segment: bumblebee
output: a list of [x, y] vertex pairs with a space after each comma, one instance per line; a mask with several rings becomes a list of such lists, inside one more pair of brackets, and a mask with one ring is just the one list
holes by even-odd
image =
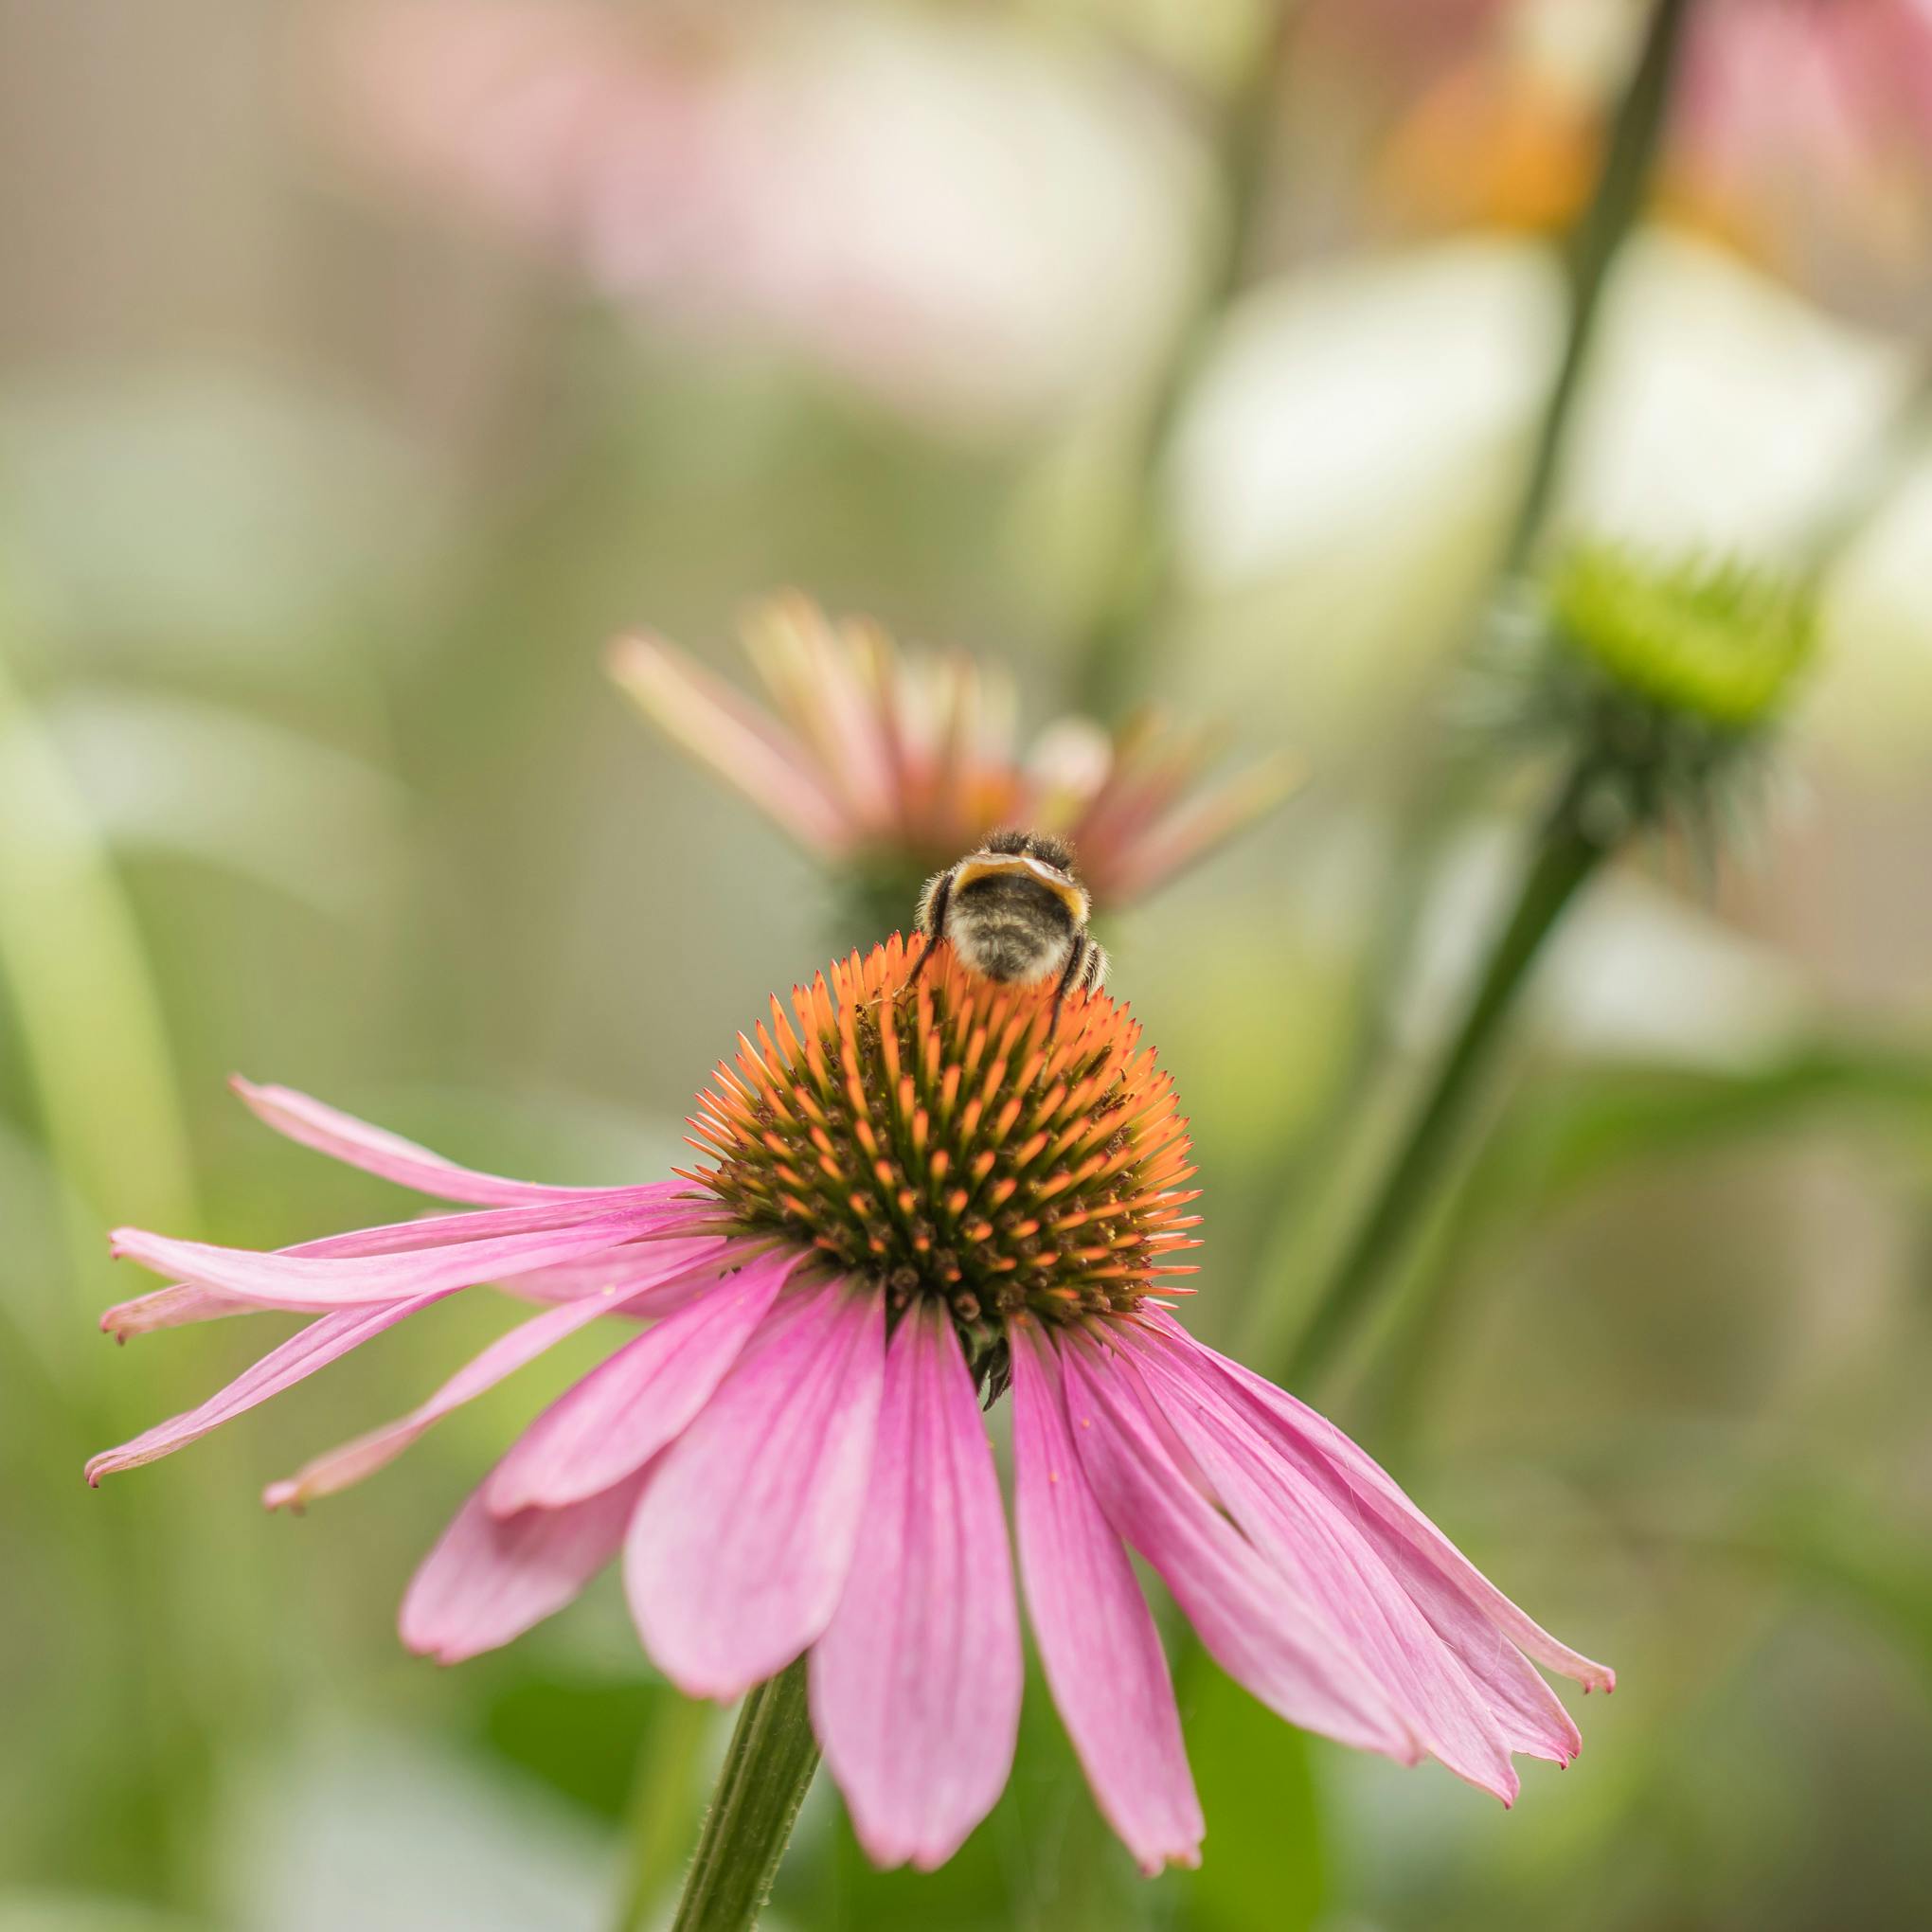
[[942, 940], [950, 941], [959, 961], [974, 973], [1002, 983], [1029, 984], [1054, 980], [1054, 1019], [1066, 993], [1076, 988], [1097, 991], [1105, 983], [1108, 955], [1086, 932], [1091, 901], [1076, 871], [1070, 847], [1055, 837], [1019, 831], [995, 832], [981, 848], [927, 881], [917, 903], [916, 924], [928, 942], [912, 977], [916, 981]]

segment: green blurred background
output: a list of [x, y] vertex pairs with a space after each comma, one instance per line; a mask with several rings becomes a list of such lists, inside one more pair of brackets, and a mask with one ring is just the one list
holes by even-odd
[[[1084, 0], [825, 9], [0, 0], [0, 1928], [596, 1928], [629, 1886], [669, 1902], [728, 1718], [681, 1706], [642, 1661], [613, 1583], [503, 1654], [442, 1673], [401, 1653], [392, 1611], [414, 1563], [507, 1436], [587, 1358], [554, 1359], [454, 1418], [365, 1491], [288, 1521], [261, 1513], [261, 1484], [419, 1398], [507, 1318], [507, 1303], [447, 1305], [179, 1458], [87, 1492], [81, 1461], [236, 1374], [280, 1327], [232, 1321], [111, 1347], [95, 1317], [144, 1283], [104, 1259], [113, 1222], [271, 1245], [407, 1211], [392, 1190], [272, 1139], [225, 1095], [229, 1071], [297, 1085], [474, 1163], [540, 1178], [623, 1181], [664, 1172], [690, 1096], [765, 996], [860, 938], [813, 863], [653, 735], [603, 675], [605, 640], [647, 622], [742, 682], [734, 613], [778, 584], [1011, 664], [1036, 725], [1071, 704], [1232, 720], [1230, 760], [1291, 749], [1308, 778], [1288, 808], [1110, 929], [1117, 980], [1175, 1073], [1197, 1133], [1208, 1219], [1197, 1328], [1242, 1349], [1288, 1330], [1497, 901], [1531, 795], [1459, 733], [1455, 656], [1491, 572], [1562, 331], [1554, 238], [1575, 215], [1640, 9], [1609, 0], [1302, 7]], [[1143, 1884], [1101, 1828], [1037, 1685], [1008, 1798], [940, 1875], [869, 1872], [822, 1780], [780, 1881], [772, 1921], [800, 1927], [1864, 1927], [1932, 1923], [1932, 1417], [1925, 1399], [1932, 1234], [1932, 450], [1907, 407], [1932, 330], [1932, 50], [1917, 142], [1861, 103], [1872, 154], [1808, 153], [1805, 89], [1763, 83], [1769, 130], [1723, 120], [1708, 76], [1678, 103], [1654, 215], [1622, 258], [1565, 466], [1559, 521], [1780, 560], [1836, 524], [1824, 663], [1788, 733], [1781, 795], [1712, 890], [1656, 852], [1602, 882], [1545, 961], [1509, 1070], [1388, 1319], [1315, 1399], [1362, 1438], [1512, 1596], [1621, 1676], [1570, 1776], [1532, 1764], [1511, 1815], [1458, 1783], [1296, 1737], [1208, 1671], [1181, 1687], [1209, 1829], [1203, 1870]], [[1446, 771], [1464, 810], [1414, 839], [1417, 771]], [[1707, 0], [1707, 23], [1804, 15], [1799, 0]], [[1131, 653], [1096, 649], [1120, 595], [1146, 613]]]

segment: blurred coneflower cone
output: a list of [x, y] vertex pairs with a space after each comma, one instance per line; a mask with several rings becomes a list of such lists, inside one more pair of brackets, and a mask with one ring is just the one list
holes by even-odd
[[420, 1569], [402, 1608], [404, 1642], [448, 1663], [504, 1643], [563, 1605], [618, 1550], [641, 1641], [669, 1679], [692, 1695], [732, 1699], [808, 1652], [812, 1720], [863, 1845], [879, 1864], [944, 1862], [997, 1799], [1012, 1762], [1024, 1668], [1001, 1487], [978, 1404], [1011, 1386], [1020, 1579], [1047, 1681], [1103, 1814], [1145, 1869], [1196, 1859], [1203, 1831], [1164, 1654], [1127, 1552], [1145, 1558], [1227, 1672], [1289, 1721], [1409, 1763], [1427, 1754], [1508, 1802], [1518, 1789], [1512, 1752], [1568, 1762], [1580, 1736], [1532, 1662], [1607, 1690], [1613, 1673], [1556, 1642], [1476, 1571], [1355, 1444], [1300, 1403], [1190, 1337], [1171, 1307], [1191, 1229], [1188, 1126], [1136, 1022], [1104, 994], [1073, 994], [1054, 1023], [1050, 990], [995, 985], [897, 938], [778, 1000], [700, 1101], [693, 1131], [711, 1161], [672, 1181], [600, 1190], [535, 1186], [470, 1172], [283, 1088], [241, 1089], [268, 1122], [322, 1152], [477, 1209], [257, 1254], [119, 1231], [117, 1249], [177, 1279], [105, 1318], [120, 1333], [254, 1307], [313, 1311], [320, 1317], [199, 1409], [95, 1459], [89, 1476], [153, 1460], [441, 1297], [489, 1281], [545, 1305], [402, 1420], [320, 1458], [268, 1493], [272, 1505], [346, 1487], [568, 1330], [606, 1321], [617, 1346], [514, 1442]]
[[743, 697], [666, 641], [642, 634], [618, 640], [610, 654], [614, 678], [669, 737], [749, 799], [850, 886], [868, 940], [904, 922], [921, 882], [1003, 826], [1022, 825], [1069, 840], [1097, 908], [1109, 913], [1146, 894], [1280, 801], [1294, 782], [1288, 760], [1272, 757], [1212, 784], [1202, 777], [1217, 747], [1212, 732], [1176, 729], [1150, 712], [1109, 731], [1086, 717], [1062, 717], [1022, 749], [1014, 688], [1003, 669], [961, 652], [901, 648], [877, 625], [858, 617], [833, 621], [805, 597], [787, 594], [755, 607], [743, 622], [744, 642], [771, 703], [768, 709]]

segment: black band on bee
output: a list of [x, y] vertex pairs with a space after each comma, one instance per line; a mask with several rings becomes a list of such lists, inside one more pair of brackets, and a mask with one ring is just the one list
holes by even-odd
[[1074, 853], [1067, 842], [1056, 836], [1016, 829], [1009, 828], [994, 832], [984, 842], [982, 850], [999, 855], [1031, 857], [1072, 877], [1074, 870]]

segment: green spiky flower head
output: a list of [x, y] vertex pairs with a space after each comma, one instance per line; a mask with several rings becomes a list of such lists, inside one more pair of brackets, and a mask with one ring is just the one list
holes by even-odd
[[1815, 654], [1817, 630], [1815, 601], [1802, 586], [1737, 562], [1694, 558], [1658, 562], [1620, 544], [1586, 543], [1572, 547], [1553, 574], [1549, 593], [1551, 617], [1559, 638], [1629, 698], [1721, 733], [1746, 733], [1778, 714]]
[[1709, 856], [1719, 830], [1749, 822], [1748, 796], [1766, 775], [1774, 728], [1816, 653], [1816, 617], [1810, 585], [1768, 570], [1706, 556], [1662, 557], [1609, 541], [1575, 544], [1494, 635], [1472, 688], [1472, 715], [1511, 737], [1556, 747], [1574, 770], [1566, 809], [1590, 838], [1607, 847], [1644, 828], [1677, 827]]

